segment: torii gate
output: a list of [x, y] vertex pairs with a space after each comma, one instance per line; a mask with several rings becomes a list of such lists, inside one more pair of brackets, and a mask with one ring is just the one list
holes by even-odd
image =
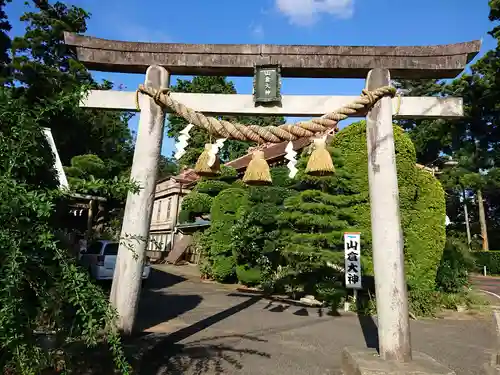
[[[153, 91], [168, 88], [171, 74], [196, 75], [253, 76], [255, 64], [280, 64], [283, 77], [333, 78], [366, 78], [366, 89], [371, 90], [390, 85], [390, 78], [413, 79], [456, 77], [477, 54], [482, 46], [480, 41], [438, 46], [384, 47], [251, 45], [210, 45], [121, 42], [65, 33], [65, 43], [76, 48], [78, 59], [90, 69], [102, 71], [146, 74], [145, 87]], [[435, 373], [451, 373], [431, 358], [421, 353], [411, 352], [407, 292], [404, 269], [403, 236], [400, 220], [398, 188], [392, 123], [393, 118], [458, 118], [463, 116], [462, 98], [414, 97], [390, 98], [385, 96], [366, 113], [355, 113], [359, 117], [366, 115], [373, 255], [377, 301], [380, 358], [365, 350], [345, 350], [343, 354], [343, 373], [388, 373], [396, 369], [428, 371], [430, 365]], [[126, 244], [121, 243], [114, 278], [111, 299], [119, 314], [119, 328], [126, 333], [131, 333], [136, 313], [142, 268], [151, 218], [157, 166], [162, 143], [165, 112], [150, 96], [140, 95], [140, 118], [131, 176], [142, 188], [139, 194], [128, 194], [121, 236], [125, 238], [142, 238], [131, 252]], [[171, 98], [203, 114], [310, 116], [320, 116], [353, 101], [357, 97], [313, 96], [282, 96], [281, 106], [255, 106], [251, 95], [171, 93]], [[83, 103], [83, 107], [136, 111], [135, 92], [107, 91], [92, 91]]]

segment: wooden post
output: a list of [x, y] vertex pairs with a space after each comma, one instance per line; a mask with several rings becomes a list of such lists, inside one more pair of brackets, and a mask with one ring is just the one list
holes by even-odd
[[[368, 168], [371, 214], [372, 241], [376, 296], [380, 356], [384, 359], [405, 362], [411, 360], [411, 351], [408, 308], [407, 290], [404, 267], [403, 236], [400, 219], [399, 198], [392, 117], [392, 103], [390, 97], [385, 97], [378, 102], [367, 115], [367, 132]], [[368, 75], [366, 85], [367, 90], [373, 90], [382, 86], [390, 85], [390, 72], [386, 69], [372, 69]]]
[[[112, 304], [117, 310], [119, 315], [118, 328], [125, 334], [130, 334], [133, 329], [139, 298], [143, 265], [150, 227], [159, 158], [162, 144], [165, 115], [165, 111], [146, 95], [140, 95], [140, 107], [141, 111], [131, 173], [131, 178], [141, 186], [138, 194], [128, 193], [120, 238], [120, 242], [114, 275], [110, 299]], [[169, 73], [161, 66], [150, 66], [146, 73], [145, 85], [157, 89], [169, 87]]]

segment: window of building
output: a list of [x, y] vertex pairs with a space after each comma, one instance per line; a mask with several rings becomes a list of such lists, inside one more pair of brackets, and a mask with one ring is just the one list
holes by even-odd
[[156, 221], [160, 221], [161, 209], [162, 202], [160, 199], [158, 202], [157, 210]]
[[169, 198], [167, 204], [167, 210], [166, 217], [167, 215], [167, 220], [170, 219], [171, 207], [171, 202], [172, 198]]

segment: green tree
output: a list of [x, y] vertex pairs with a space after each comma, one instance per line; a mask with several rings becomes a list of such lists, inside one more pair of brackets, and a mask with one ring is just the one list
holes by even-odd
[[[500, 1], [498, 0], [490, 0], [489, 3], [490, 9], [489, 20], [493, 22], [498, 21], [496, 22], [500, 21]], [[496, 25], [490, 32], [490, 35], [500, 41], [500, 25]]]
[[[415, 146], [417, 161], [424, 165], [433, 164], [442, 152], [450, 152], [451, 144], [451, 129], [448, 121], [437, 119], [406, 119], [395, 122], [408, 132]], [[422, 80], [398, 80], [393, 82], [395, 86], [399, 89], [402, 96], [437, 96], [439, 97], [444, 95], [443, 90], [444, 84], [442, 81], [431, 79], [424, 79]]]
[[90, 154], [91, 155], [82, 155], [76, 156], [71, 159], [71, 166], [64, 168], [66, 175], [70, 179], [69, 183], [71, 184], [71, 179], [88, 179], [92, 176], [96, 178], [102, 178], [106, 173], [106, 167], [103, 161], [98, 156]]
[[9, 55], [9, 51], [11, 47], [11, 39], [7, 33], [11, 30], [11, 26], [4, 8], [12, 1], [10, 0], [0, 0], [0, 79], [2, 84], [10, 79], [10, 64], [11, 60]]
[[[489, 51], [474, 64], [470, 68], [470, 73], [463, 75], [446, 86], [445, 91], [448, 95], [463, 97], [465, 117], [453, 123], [452, 130], [453, 148], [449, 154], [460, 163], [454, 168], [446, 172], [443, 180], [447, 189], [460, 193], [465, 190], [475, 195], [475, 205], [472, 210], [472, 218], [478, 220], [482, 241], [483, 249], [489, 250], [488, 232], [498, 233], [500, 229], [497, 225], [495, 214], [499, 211], [500, 198], [497, 187], [500, 183], [498, 170], [500, 162], [500, 134], [499, 129], [500, 119], [500, 45], [498, 26], [494, 26], [490, 34], [497, 39], [497, 45], [495, 49]], [[498, 0], [490, 0], [490, 20], [497, 23], [499, 19], [500, 8]], [[455, 201], [460, 198], [455, 194]], [[494, 235], [499, 241], [500, 236]]]
[[158, 179], [163, 179], [172, 176], [176, 175], [179, 171], [179, 167], [178, 166], [177, 161], [172, 158], [164, 156], [165, 155], [160, 155], [160, 158], [158, 168]]
[[[233, 83], [224, 77], [216, 76], [196, 76], [191, 81], [179, 79], [176, 84], [171, 87], [173, 92], [198, 93], [236, 94], [236, 90]], [[180, 160], [180, 165], [184, 165], [193, 166], [203, 151], [205, 144], [215, 141], [211, 135], [204, 130], [195, 128], [190, 131], [190, 137], [186, 153]], [[237, 121], [246, 124], [251, 124], [263, 126], [272, 124], [277, 125], [284, 123], [284, 118], [280, 116], [265, 117], [245, 116], [220, 116], [220, 118], [229, 121]], [[243, 142], [231, 140], [226, 142], [220, 152], [221, 160], [225, 162], [236, 158], [245, 155], [249, 146], [247, 142]], [[187, 124], [186, 120], [174, 114], [170, 114], [166, 126], [168, 136], [177, 139], [181, 131]]]
[[59, 103], [59, 107], [50, 112], [44, 113], [44, 118], [39, 120], [41, 125], [51, 128], [63, 165], [69, 165], [72, 157], [77, 155], [94, 154], [101, 158], [107, 166], [109, 178], [119, 174], [131, 164], [133, 150], [132, 137], [127, 123], [131, 115], [122, 112], [82, 109], [77, 101], [60, 101], [61, 97], [80, 98], [74, 94], [86, 88], [103, 89], [112, 89], [112, 84], [106, 81], [101, 84], [96, 83], [86, 69], [76, 58], [75, 51], [64, 44], [64, 31], [82, 33], [87, 29], [86, 22], [90, 16], [83, 9], [73, 6], [68, 6], [61, 2], [50, 3], [46, 0], [33, 0], [34, 10], [26, 12], [20, 19], [26, 24], [25, 36], [15, 38], [12, 44], [13, 56], [11, 65], [12, 79], [17, 83], [14, 88], [15, 96], [24, 99], [28, 105], [35, 106], [41, 103]]
[[[408, 135], [399, 126], [394, 126], [394, 134], [399, 193], [399, 202], [402, 226], [405, 242], [404, 246], [407, 280], [410, 287], [416, 289], [433, 290], [435, 285], [435, 277], [442, 254], [445, 241], [445, 207], [444, 192], [439, 182], [428, 172], [415, 166], [416, 156], [415, 149]], [[366, 124], [364, 120], [351, 125], [339, 132], [333, 140], [333, 146], [341, 150], [347, 172], [351, 174], [350, 189], [358, 193], [367, 195], [369, 190], [368, 173], [368, 156], [366, 146]], [[360, 231], [365, 242], [362, 248], [367, 249], [369, 258], [371, 246], [371, 217], [369, 199], [355, 204], [350, 208], [355, 216]], [[373, 272], [371, 265], [367, 262], [364, 270], [369, 273]]]
[[[497, 179], [500, 175], [496, 170], [500, 162], [500, 134], [499, 130], [500, 106], [500, 37], [498, 22], [500, 18], [500, 4], [498, 0], [489, 0], [490, 10], [489, 19], [495, 24], [489, 34], [497, 40], [497, 46], [488, 52], [470, 67], [470, 71], [449, 83], [438, 82], [434, 80], [408, 81], [401, 81], [396, 84], [406, 90], [407, 95], [455, 96], [463, 98], [465, 117], [455, 121], [435, 120], [405, 120], [397, 122], [408, 131], [415, 145], [418, 162], [428, 165], [433, 164], [444, 169], [440, 177], [447, 192], [447, 201], [448, 215], [456, 228], [460, 227], [465, 230], [462, 201], [464, 191], [469, 209], [472, 232], [481, 233], [484, 248], [488, 247], [488, 234], [493, 235], [495, 245], [500, 239], [500, 233], [497, 218], [500, 211], [500, 197], [497, 187], [500, 183]], [[459, 163], [452, 169], [446, 167], [441, 160], [443, 154], [451, 156]], [[476, 197], [472, 201], [468, 197]]]
[[[86, 272], [78, 267], [65, 248], [61, 248], [53, 221], [56, 201], [62, 198], [56, 187], [51, 150], [44, 137], [40, 123], [46, 114], [63, 103], [42, 103], [34, 106], [27, 104], [26, 99], [13, 97], [12, 90], [3, 88], [0, 92], [0, 199], [8, 204], [0, 205], [0, 365], [5, 373], [28, 374], [40, 374], [46, 371], [71, 371], [78, 367], [90, 368], [95, 364], [84, 355], [82, 360], [83, 347], [89, 348], [98, 344], [105, 344], [113, 354], [116, 367], [121, 373], [129, 374], [129, 367], [125, 360], [118, 335], [114, 328], [115, 315], [102, 289], [93, 283]], [[44, 343], [53, 338], [53, 347], [47, 347]], [[109, 368], [103, 372], [110, 372]]]
[[285, 200], [283, 209], [278, 218], [279, 226], [282, 233], [282, 254], [290, 271], [287, 277], [289, 283], [308, 292], [316, 294], [317, 286], [325, 281], [325, 277], [333, 272], [327, 264], [334, 264], [343, 268], [343, 232], [352, 230], [361, 231], [353, 208], [356, 204], [367, 200], [367, 194], [353, 190], [351, 175], [344, 166], [344, 162], [340, 150], [329, 146], [329, 151], [333, 159], [336, 170], [332, 176], [309, 176], [304, 171], [308, 156], [306, 152], [298, 162], [299, 173], [297, 177], [298, 182], [295, 187], [300, 193]]
[[253, 285], [258, 284], [267, 279], [266, 270], [275, 270], [281, 263], [280, 245], [280, 232], [278, 226], [278, 218], [286, 198], [293, 195], [294, 191], [284, 186], [275, 185], [277, 181], [273, 178], [274, 186], [248, 187], [249, 204], [240, 208], [237, 213], [237, 220], [232, 229], [232, 236], [231, 247], [236, 260], [236, 273], [239, 281], [245, 285]]
[[237, 220], [237, 211], [248, 204], [248, 194], [246, 189], [238, 188], [230, 188], [224, 190], [214, 198], [211, 208], [211, 226], [208, 235], [210, 236], [208, 241], [209, 247], [204, 261], [206, 262], [205, 268], [211, 277], [218, 281], [232, 281], [235, 275], [236, 259], [231, 246], [232, 241], [231, 234], [231, 229]]

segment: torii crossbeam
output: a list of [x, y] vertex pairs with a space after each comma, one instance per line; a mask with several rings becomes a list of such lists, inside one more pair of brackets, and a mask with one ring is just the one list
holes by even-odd
[[[284, 77], [366, 78], [366, 89], [371, 90], [390, 85], [390, 78], [411, 79], [436, 78], [453, 78], [463, 71], [467, 64], [480, 51], [481, 41], [439, 46], [387, 47], [294, 46], [258, 45], [203, 45], [160, 43], [138, 43], [107, 40], [65, 33], [65, 42], [76, 49], [78, 58], [90, 69], [126, 73], [146, 73], [145, 86], [153, 91], [169, 87], [169, 74], [251, 76], [255, 64], [280, 63]], [[392, 119], [397, 118], [458, 118], [463, 116], [462, 100], [458, 98], [422, 98], [402, 97], [400, 104], [396, 98], [383, 97], [366, 113], [372, 234], [377, 303], [379, 341], [381, 362], [371, 353], [346, 351], [343, 356], [344, 374], [361, 373], [360, 362], [369, 363], [377, 374], [396, 369], [410, 370], [426, 374], [426, 365], [432, 363], [433, 374], [451, 372], [420, 353], [414, 353], [415, 360], [409, 364], [412, 358], [410, 339], [407, 292], [404, 269], [403, 237], [399, 212], [399, 200]], [[140, 118], [131, 176], [143, 187], [138, 194], [128, 194], [122, 233], [123, 238], [147, 238], [150, 224], [157, 168], [163, 134], [165, 112], [149, 95], [140, 95]], [[284, 96], [281, 107], [256, 107], [248, 95], [185, 94], [172, 93], [172, 98], [201, 113], [262, 115], [318, 116], [342, 106], [351, 101], [353, 97], [304, 96]], [[139, 241], [131, 253], [126, 244], [120, 244], [112, 291], [111, 299], [120, 316], [119, 326], [125, 333], [132, 332], [137, 306], [146, 241]], [[85, 107], [125, 110], [136, 110], [134, 93], [114, 91], [94, 91], [80, 104]]]

